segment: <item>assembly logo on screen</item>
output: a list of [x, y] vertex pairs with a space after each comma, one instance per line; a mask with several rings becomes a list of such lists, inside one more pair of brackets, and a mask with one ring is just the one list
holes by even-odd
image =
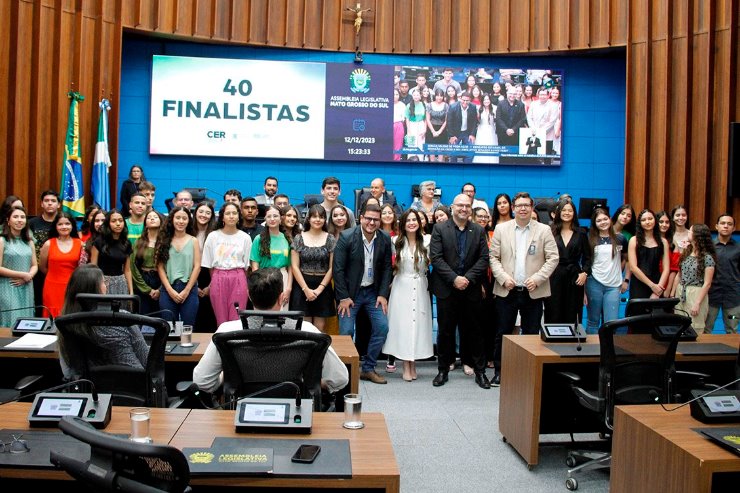
[[365, 69], [358, 68], [351, 72], [350, 77], [350, 88], [351, 92], [356, 93], [368, 93], [370, 89], [371, 74]]

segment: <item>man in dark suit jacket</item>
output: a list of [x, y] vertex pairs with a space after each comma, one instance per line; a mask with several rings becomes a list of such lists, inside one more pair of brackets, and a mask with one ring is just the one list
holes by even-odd
[[354, 335], [356, 315], [363, 306], [371, 322], [371, 333], [366, 356], [362, 364], [360, 378], [374, 383], [385, 384], [386, 380], [375, 371], [376, 362], [385, 342], [388, 330], [387, 305], [392, 274], [390, 237], [385, 233], [378, 230], [380, 225], [380, 208], [374, 204], [367, 204], [360, 214], [360, 225], [341, 233], [334, 251], [333, 266], [334, 289], [338, 303], [339, 331], [342, 335]]
[[470, 220], [472, 201], [468, 195], [461, 194], [456, 196], [452, 204], [452, 220], [436, 224], [433, 231], [430, 246], [430, 257], [433, 268], [430, 280], [430, 288], [437, 297], [438, 325], [437, 349], [438, 353], [438, 374], [433, 381], [434, 386], [444, 385], [447, 381], [450, 364], [454, 362], [455, 346], [455, 328], [460, 328], [461, 344], [470, 349], [476, 382], [481, 388], [490, 389], [490, 383], [485, 374], [486, 361], [482, 328], [480, 322], [482, 295], [482, 280], [486, 274], [489, 256], [485, 232], [482, 227]]
[[[470, 104], [471, 95], [466, 91], [461, 94], [459, 103], [451, 105], [448, 111], [447, 122], [447, 129], [449, 144], [454, 145], [474, 145], [478, 122], [477, 112], [475, 106]], [[467, 155], [461, 156], [463, 161], [469, 161], [473, 153], [472, 148]]]
[[519, 129], [525, 125], [526, 121], [526, 111], [523, 103], [517, 101], [514, 88], [507, 92], [507, 99], [499, 102], [497, 106], [496, 121], [496, 132], [498, 137], [499, 145], [506, 146], [517, 146], [517, 153], [519, 144]]
[[381, 178], [376, 178], [372, 180], [369, 192], [362, 192], [359, 198], [359, 203], [356, 205], [359, 209], [365, 202], [368, 198], [373, 197], [379, 201], [381, 207], [387, 203], [392, 206], [397, 215], [400, 215], [401, 211], [394, 195], [389, 195], [385, 188], [384, 180]]

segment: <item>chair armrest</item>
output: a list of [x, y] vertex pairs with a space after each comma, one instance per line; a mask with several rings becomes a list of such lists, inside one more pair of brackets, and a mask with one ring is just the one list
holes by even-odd
[[567, 380], [572, 384], [575, 384], [581, 381], [581, 377], [577, 374], [570, 372], [558, 372], [557, 374], [563, 377]]
[[26, 390], [29, 387], [43, 378], [43, 375], [29, 375], [22, 378], [15, 384], [14, 389], [20, 391]]
[[192, 381], [181, 381], [176, 384], [176, 389], [178, 393], [181, 393], [193, 390], [198, 390], [198, 386]]
[[586, 408], [597, 413], [603, 411], [605, 406], [606, 400], [603, 398], [598, 396], [597, 394], [579, 387], [573, 386], [572, 388], [580, 404]]

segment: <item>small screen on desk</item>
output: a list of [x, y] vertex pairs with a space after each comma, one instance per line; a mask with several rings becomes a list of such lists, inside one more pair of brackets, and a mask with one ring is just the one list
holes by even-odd
[[44, 319], [18, 319], [17, 324], [16, 322], [15, 330], [26, 331], [41, 331], [45, 328], [46, 320]]
[[81, 417], [87, 400], [86, 398], [45, 397], [39, 401], [33, 415], [35, 417], [52, 417], [75, 416]]
[[547, 325], [546, 329], [551, 336], [572, 336], [573, 332], [571, 327], [567, 325], [561, 326]]
[[240, 416], [240, 420], [245, 423], [260, 423], [287, 424], [289, 421], [289, 414], [290, 408], [289, 404], [279, 403], [272, 403], [268, 402], [262, 403], [247, 402], [241, 404]]

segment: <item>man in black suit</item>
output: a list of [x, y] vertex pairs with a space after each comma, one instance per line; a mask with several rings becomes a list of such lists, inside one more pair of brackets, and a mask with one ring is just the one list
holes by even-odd
[[517, 100], [516, 96], [516, 92], [513, 87], [507, 93], [507, 99], [500, 101], [497, 106], [496, 121], [496, 132], [498, 137], [499, 145], [506, 146], [516, 146], [518, 153], [519, 139], [519, 129], [525, 125], [526, 121], [526, 111], [523, 103]]
[[430, 278], [430, 288], [437, 297], [438, 323], [437, 349], [438, 353], [438, 374], [433, 381], [434, 386], [442, 386], [447, 382], [450, 364], [454, 362], [455, 346], [455, 328], [460, 328], [461, 344], [470, 349], [475, 375], [475, 381], [482, 389], [490, 389], [490, 383], [485, 374], [486, 364], [483, 335], [480, 320], [482, 297], [482, 281], [487, 272], [489, 256], [485, 232], [482, 227], [470, 221], [472, 200], [467, 194], [458, 194], [452, 204], [452, 220], [436, 224], [433, 230], [430, 247], [430, 257], [433, 268]]
[[[450, 145], [461, 145], [471, 146], [475, 143], [475, 139], [478, 122], [475, 106], [470, 104], [471, 97], [470, 93], [466, 91], [461, 94], [459, 103], [452, 104], [448, 110], [447, 123], [448, 140]], [[470, 152], [465, 155], [461, 156], [463, 161], [469, 161], [473, 153], [472, 149], [463, 149]]]
[[373, 197], [377, 199], [381, 207], [387, 203], [391, 205], [398, 215], [400, 215], [401, 211], [394, 196], [387, 193], [385, 187], [384, 180], [380, 178], [376, 178], [371, 181], [370, 191], [361, 193], [358, 206], [361, 207], [369, 197]]
[[342, 335], [354, 335], [356, 315], [363, 306], [370, 319], [372, 328], [366, 356], [362, 364], [360, 379], [383, 385], [387, 381], [375, 371], [376, 362], [385, 342], [388, 330], [387, 305], [392, 274], [390, 237], [385, 233], [378, 230], [380, 225], [380, 208], [374, 204], [367, 204], [360, 213], [360, 225], [341, 233], [334, 251], [333, 266], [334, 289], [338, 303], [339, 331]]

